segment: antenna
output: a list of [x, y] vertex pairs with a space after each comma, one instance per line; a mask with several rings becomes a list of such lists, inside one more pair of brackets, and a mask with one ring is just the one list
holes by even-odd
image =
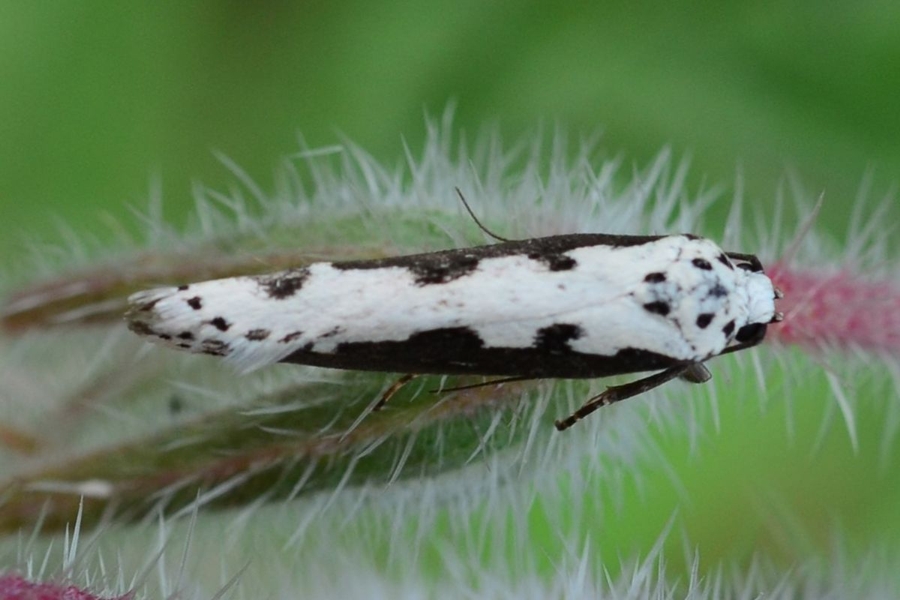
[[484, 225], [481, 222], [472, 210], [458, 187], [454, 187], [462, 203], [471, 217], [483, 232], [499, 241], [506, 242], [514, 241], [496, 234], [489, 229]]

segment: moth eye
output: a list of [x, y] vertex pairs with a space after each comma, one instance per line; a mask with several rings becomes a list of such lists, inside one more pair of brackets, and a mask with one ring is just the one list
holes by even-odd
[[735, 337], [735, 341], [742, 343], [761, 341], [765, 336], [766, 332], [766, 324], [756, 323], [751, 323], [740, 328]]
[[756, 271], [756, 270], [753, 265], [747, 262], [743, 262], [741, 263], [737, 263], [737, 267], [743, 270], [752, 272]]

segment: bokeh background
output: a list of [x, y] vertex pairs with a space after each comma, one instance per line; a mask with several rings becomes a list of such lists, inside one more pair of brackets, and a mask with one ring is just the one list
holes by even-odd
[[[0, 0], [0, 251], [7, 265], [24, 255], [22, 237], [60, 241], [59, 222], [86, 237], [112, 237], [106, 214], [130, 231], [139, 231], [129, 207], [142, 207], [159, 181], [166, 218], [177, 224], [188, 219], [193, 181], [224, 189], [234, 178], [214, 157], [214, 149], [228, 155], [267, 190], [279, 158], [297, 150], [298, 134], [313, 148], [350, 138], [387, 163], [401, 160], [404, 143], [417, 147], [425, 136], [425, 115], [438, 115], [455, 102], [455, 127], [469, 133], [493, 125], [511, 139], [558, 125], [573, 134], [602, 132], [603, 149], [643, 166], [666, 145], [693, 160], [688, 188], [730, 187], [740, 173], [747, 203], [764, 218], [789, 173], [813, 196], [826, 194], [818, 227], [840, 238], [864, 180], [871, 183], [870, 200], [888, 194], [900, 177], [900, 3], [878, 0], [851, 2], [601, 2], [591, 3], [359, 0], [288, 2], [16, 2]], [[810, 404], [724, 409], [698, 460], [682, 438], [660, 442], [692, 501], [681, 510], [705, 557], [752, 555], [763, 536], [767, 553], [794, 556], [798, 543], [827, 552], [832, 526], [839, 523], [857, 549], [898, 533], [895, 449], [884, 450], [884, 404], [859, 411], [860, 449], [853, 449], [825, 384], [809, 388]], [[632, 506], [603, 533], [625, 550], [649, 548], [684, 495], [668, 483], [672, 473], [649, 470]], [[764, 536], [758, 530], [768, 511], [789, 517], [774, 519]], [[900, 216], [900, 207], [893, 201], [884, 222], [890, 228]], [[896, 397], [895, 388], [875, 382], [874, 395]], [[712, 220], [725, 214], [727, 201], [713, 209]], [[797, 531], [782, 528], [802, 514]]]
[[692, 155], [694, 183], [731, 184], [740, 169], [751, 202], [767, 203], [787, 170], [795, 171], [811, 192], [827, 194], [823, 226], [837, 226], [868, 171], [886, 188], [900, 171], [900, 4], [885, 1], [705, 3], [627, 2], [422, 2], [342, 0], [337, 2], [6, 2], [0, 2], [0, 231], [4, 254], [16, 252], [17, 233], [54, 237], [57, 217], [80, 232], [96, 231], [101, 210], [128, 224], [128, 205], [143, 206], [155, 177], [161, 182], [167, 217], [179, 223], [190, 208], [190, 182], [198, 180], [215, 187], [230, 178], [210, 150], [225, 152], [266, 188], [277, 159], [295, 150], [298, 132], [313, 146], [335, 143], [342, 134], [387, 161], [400, 159], [403, 139], [414, 147], [424, 134], [424, 114], [439, 114], [455, 100], [457, 127], [470, 132], [491, 123], [511, 137], [557, 122], [571, 132], [603, 132], [603, 147], [641, 165], [668, 143], [678, 155]]

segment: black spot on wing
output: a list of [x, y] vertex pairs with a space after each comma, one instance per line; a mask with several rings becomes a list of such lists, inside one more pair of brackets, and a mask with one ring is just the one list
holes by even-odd
[[168, 341], [172, 339], [172, 336], [168, 334], [160, 334], [158, 337], [163, 340]]
[[303, 331], [294, 331], [287, 334], [280, 339], [279, 338], [279, 343], [289, 343], [299, 338], [303, 335]]
[[646, 275], [644, 279], [645, 283], [664, 283], [667, 279], [665, 273], [659, 272], [654, 272]]
[[250, 341], [261, 341], [267, 339], [271, 335], [271, 331], [267, 329], [260, 328], [250, 330], [245, 334], [245, 338]]
[[189, 331], [183, 331], [177, 335], [177, 338], [181, 340], [191, 341], [195, 339], [193, 333]]
[[223, 341], [211, 339], [206, 339], [201, 342], [201, 352], [205, 354], [216, 356], [226, 356], [230, 351], [230, 346]]
[[472, 254], [461, 252], [459, 254], [443, 256], [439, 261], [415, 262], [410, 264], [408, 268], [414, 274], [416, 284], [421, 286], [446, 283], [472, 273], [478, 266], [480, 258]]
[[212, 319], [209, 323], [213, 326], [220, 331], [225, 332], [229, 330], [231, 324], [226, 321], [223, 317], [218, 316]]
[[564, 271], [574, 269], [577, 265], [577, 260], [563, 254], [552, 253], [548, 254], [544, 253], [533, 252], [528, 254], [528, 258], [542, 263], [546, 265], [550, 271]]
[[713, 297], [718, 298], [724, 297], [728, 295], [728, 290], [723, 286], [719, 282], [711, 288], [708, 294], [709, 297]]
[[728, 338], [730, 338], [735, 328], [735, 321], [731, 320], [724, 326], [722, 330], [724, 335]]
[[670, 311], [670, 307], [668, 303], [663, 301], [654, 301], [643, 305], [644, 309], [651, 313], [656, 314], [663, 316], [668, 315]]
[[274, 274], [258, 276], [254, 278], [262, 291], [270, 298], [277, 300], [281, 300], [292, 296], [300, 290], [309, 276], [309, 270], [306, 268], [298, 268]]
[[538, 330], [534, 342], [534, 347], [538, 350], [553, 354], [559, 354], [573, 351], [568, 343], [583, 336], [583, 331], [579, 326], [572, 324], [555, 324]]
[[691, 261], [694, 266], [699, 269], [704, 270], [712, 270], [712, 266], [707, 260], [700, 258], [696, 258]]
[[202, 307], [202, 299], [198, 296], [196, 296], [191, 298], [186, 301], [189, 306], [194, 310], [200, 310]]
[[129, 330], [140, 335], [149, 336], [155, 336], [157, 335], [156, 331], [151, 328], [147, 323], [140, 321], [129, 321], [128, 326]]
[[704, 313], [697, 316], [696, 324], [700, 329], [704, 329], [709, 326], [713, 319], [715, 315], [712, 313]]
[[344, 327], [339, 326], [335, 326], [330, 330], [323, 334], [321, 334], [320, 338], [324, 339], [336, 336], [345, 331]]
[[189, 289], [189, 285], [185, 284], [186, 285], [180, 285], [177, 287], [177, 291], [181, 292], [182, 291], [186, 291]]
[[420, 286], [440, 284], [446, 283], [472, 273], [485, 255], [491, 253], [481, 252], [485, 248], [490, 249], [496, 246], [487, 246], [480, 248], [473, 248], [445, 251], [375, 260], [348, 261], [333, 263], [333, 268], [341, 270], [361, 270], [387, 268], [405, 268], [413, 274], [415, 283]]

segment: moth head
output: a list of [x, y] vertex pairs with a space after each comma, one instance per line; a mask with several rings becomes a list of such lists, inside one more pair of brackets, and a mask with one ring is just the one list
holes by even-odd
[[768, 324], [778, 322], [783, 319], [783, 315], [775, 310], [775, 301], [783, 296], [763, 270], [762, 266], [756, 257], [749, 257], [748, 260], [735, 261], [735, 266], [745, 272], [746, 309], [747, 309], [746, 323], [737, 330], [733, 341], [743, 344], [757, 344], [765, 337]]

